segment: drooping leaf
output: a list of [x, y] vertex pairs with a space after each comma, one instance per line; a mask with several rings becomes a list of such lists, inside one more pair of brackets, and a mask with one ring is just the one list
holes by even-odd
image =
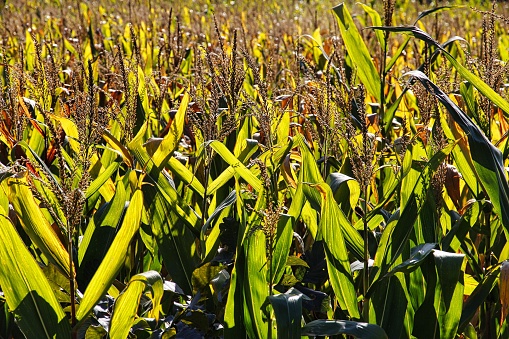
[[386, 274], [386, 278], [387, 277], [391, 276], [398, 272], [403, 272], [408, 273], [416, 269], [435, 248], [438, 245], [435, 243], [424, 243], [426, 244], [421, 244], [412, 249], [411, 252], [410, 258], [406, 260], [402, 263], [393, 268], [390, 272]]
[[420, 81], [428, 91], [432, 94], [445, 106], [451, 117], [463, 130], [467, 135], [470, 147], [470, 153], [480, 181], [492, 201], [494, 212], [501, 217], [506, 235], [509, 235], [509, 185], [506, 178], [506, 174], [501, 152], [489, 141], [479, 128], [448, 96], [433, 83], [429, 79], [425, 74], [419, 71], [411, 71], [406, 74]]
[[463, 293], [464, 287], [462, 266], [465, 255], [435, 250], [433, 254], [438, 277], [437, 283], [437, 287], [435, 291], [435, 306], [440, 332], [440, 338], [449, 339], [455, 338], [459, 326], [463, 303]]
[[300, 338], [301, 336], [302, 303], [302, 294], [295, 295], [284, 293], [272, 296], [269, 296], [269, 300], [273, 308], [276, 318], [277, 326], [277, 339], [287, 339]]
[[332, 336], [342, 334], [352, 335], [357, 338], [368, 339], [382, 339], [387, 338], [385, 331], [380, 327], [374, 324], [371, 324], [360, 322], [341, 320], [315, 320], [308, 323], [302, 328], [301, 335], [316, 336]]
[[7, 185], [9, 189], [9, 200], [12, 204], [17, 215], [25, 231], [30, 237], [30, 238], [49, 260], [68, 275], [70, 274], [69, 255], [66, 249], [42, 212], [38, 204], [28, 186], [27, 180], [24, 176], [23, 178], [11, 178], [7, 179]]
[[110, 324], [110, 329], [109, 334], [110, 338], [115, 339], [127, 338], [130, 330], [133, 325], [138, 309], [141, 297], [143, 293], [150, 292], [152, 304], [152, 308], [149, 316], [157, 320], [159, 317], [161, 296], [163, 295], [163, 283], [160, 273], [153, 271], [149, 271], [135, 275], [131, 278], [126, 288], [118, 298], [116, 299]]
[[434, 13], [436, 14], [443, 11], [448, 10], [459, 7], [462, 7], [460, 6], [439, 6], [420, 12], [414, 23], [414, 25], [416, 25], [418, 21], [427, 16]]
[[116, 153], [120, 155], [127, 166], [131, 167], [133, 163], [133, 160], [129, 152], [126, 147], [115, 138], [109, 131], [105, 129], [103, 132], [103, 137], [105, 140]]
[[52, 290], [50, 285], [39, 265], [25, 246], [8, 217], [6, 212], [0, 205], [0, 266], [0, 285], [10, 310], [18, 317], [17, 323], [26, 338], [69, 338], [71, 332], [68, 320]]

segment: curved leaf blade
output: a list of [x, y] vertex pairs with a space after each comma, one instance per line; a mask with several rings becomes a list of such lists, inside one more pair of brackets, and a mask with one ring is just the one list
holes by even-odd
[[8, 178], [7, 183], [9, 194], [9, 199], [12, 204], [17, 215], [25, 231], [30, 237], [30, 238], [49, 260], [58, 267], [68, 276], [70, 271], [69, 259], [69, 255], [66, 249], [59, 239], [57, 235], [44, 215], [29, 188], [26, 178]]
[[135, 275], [131, 278], [127, 287], [117, 299], [115, 303], [110, 325], [110, 338], [115, 339], [120, 339], [127, 338], [136, 316], [140, 301], [141, 295], [145, 292], [150, 292], [152, 301], [152, 309], [151, 314], [157, 321], [159, 314], [160, 302], [163, 292], [163, 282], [159, 273], [155, 271], [149, 271]]
[[76, 317], [78, 321], [83, 321], [96, 304], [104, 295], [110, 286], [116, 275], [124, 263], [124, 256], [131, 241], [133, 236], [135, 235], [139, 228], [143, 211], [143, 196], [142, 191], [138, 189], [134, 193], [126, 212], [123, 223], [101, 264], [92, 279], [85, 292], [82, 300], [77, 311]]
[[273, 308], [276, 318], [277, 325], [278, 339], [285, 339], [300, 338], [301, 334], [302, 304], [302, 294], [294, 295], [285, 293], [272, 296], [269, 296], [269, 300]]
[[381, 102], [381, 83], [380, 78], [367, 48], [362, 37], [359, 33], [355, 24], [351, 16], [344, 3], [332, 8], [337, 17], [337, 20], [345, 46], [352, 61], [357, 67], [358, 76], [370, 94], [376, 98], [377, 102]]
[[316, 320], [307, 324], [302, 328], [301, 335], [316, 336], [331, 336], [343, 334], [351, 335], [358, 338], [367, 339], [381, 339], [388, 338], [384, 330], [377, 325], [360, 322], [340, 320]]
[[[488, 194], [493, 204], [494, 212], [501, 217], [506, 235], [509, 235], [509, 185], [508, 183], [501, 151], [490, 142], [479, 128], [448, 96], [433, 83], [429, 79], [425, 74], [419, 71], [411, 71], [406, 74], [420, 81], [428, 91], [436, 97], [445, 107], [454, 121], [460, 126], [467, 135], [471, 151], [470, 153], [480, 180], [484, 188]], [[502, 99], [508, 106], [509, 104]]]
[[34, 259], [17, 233], [7, 216], [7, 212], [0, 205], [0, 266], [0, 283], [9, 307], [18, 318], [17, 324], [27, 338], [68, 338], [71, 332], [68, 320], [52, 290], [50, 285], [39, 265]]

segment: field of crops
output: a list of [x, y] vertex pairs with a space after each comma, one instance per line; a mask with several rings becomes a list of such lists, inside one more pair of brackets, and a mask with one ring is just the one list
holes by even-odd
[[509, 338], [509, 99], [509, 5], [477, 1], [437, 2], [392, 0], [337, 3], [317, 0], [247, 1], [193, 1], [133, 0], [123, 1], [7, 0], [0, 14], [0, 338], [314, 338]]

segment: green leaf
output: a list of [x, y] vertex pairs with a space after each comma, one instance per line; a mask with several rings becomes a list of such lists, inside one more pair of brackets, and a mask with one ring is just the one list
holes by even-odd
[[25, 231], [29, 236], [31, 240], [44, 254], [50, 262], [54, 264], [68, 276], [70, 275], [69, 255], [66, 249], [59, 239], [49, 222], [44, 215], [29, 188], [26, 178], [7, 178], [7, 184], [9, 191], [9, 199], [12, 204], [17, 215]]
[[292, 255], [293, 256], [288, 256], [288, 258], [286, 264], [288, 266], [301, 266], [309, 268], [309, 266], [307, 262], [300, 258]]
[[458, 331], [460, 334], [464, 330], [476, 313], [481, 305], [484, 303], [495, 286], [497, 286], [498, 279], [500, 272], [500, 267], [493, 270], [488, 272], [483, 279], [477, 286], [469, 297], [466, 301], [460, 318]]
[[464, 240], [467, 235], [469, 231], [475, 224], [481, 216], [482, 210], [482, 201], [476, 201], [469, 206], [469, 207], [442, 240], [442, 250], [453, 252], [457, 252], [464, 244]]
[[201, 239], [205, 238], [205, 234], [213, 221], [223, 210], [235, 203], [237, 196], [236, 192], [234, 189], [226, 198], [226, 199], [221, 202], [214, 211], [209, 217], [202, 227], [201, 234]]
[[382, 339], [387, 338], [385, 331], [380, 327], [376, 325], [360, 322], [340, 320], [315, 320], [305, 325], [302, 329], [301, 335], [316, 336], [331, 336], [343, 334], [351, 335], [358, 338], [367, 339]]
[[128, 148], [132, 151], [135, 158], [139, 161], [141, 166], [143, 167], [148, 178], [168, 204], [168, 205], [190, 229], [192, 231], [199, 237], [199, 230], [195, 229], [198, 224], [199, 218], [196, 213], [177, 192], [175, 188], [170, 183], [172, 180], [167, 172], [158, 167], [158, 166], [162, 167], [162, 164], [168, 159], [159, 159], [160, 163], [155, 163], [154, 161], [143, 146], [143, 140], [147, 131], [148, 123], [145, 123], [134, 139], [129, 143]]
[[465, 255], [435, 250], [433, 254], [435, 262], [438, 278], [437, 286], [435, 290], [435, 306], [440, 332], [440, 338], [447, 339], [455, 339], [462, 312], [463, 300], [463, 293], [464, 287], [462, 266]]
[[123, 339], [128, 337], [130, 329], [133, 326], [140, 302], [140, 299], [143, 293], [150, 292], [152, 303], [152, 311], [149, 317], [153, 317], [157, 320], [159, 316], [161, 298], [163, 294], [163, 282], [159, 273], [155, 271], [149, 271], [135, 275], [131, 278], [126, 288], [118, 298], [116, 299], [111, 320], [109, 334], [111, 339]]
[[267, 259], [265, 254], [266, 248], [266, 242], [264, 233], [260, 230], [256, 230], [246, 237], [243, 247], [246, 255], [244, 284], [243, 288], [244, 292], [244, 316], [245, 324], [249, 337], [254, 338], [262, 338], [267, 336], [268, 328], [267, 316], [265, 313], [264, 306], [268, 296], [268, 286], [266, 282], [267, 268]]
[[352, 61], [357, 67], [356, 71], [361, 81], [371, 95], [375, 97], [377, 102], [381, 102], [381, 84], [379, 74], [375, 67], [371, 57], [362, 37], [359, 33], [355, 24], [351, 16], [344, 3], [343, 3], [333, 8], [334, 13], [336, 14], [338, 23], [345, 46]]
[[[490, 142], [479, 128], [450, 98], [433, 83], [431, 82], [425, 74], [419, 71], [413, 71], [406, 73], [421, 82], [427, 90], [437, 98], [445, 107], [455, 122], [461, 127], [468, 137], [470, 149], [470, 154], [482, 185], [487, 192], [493, 205], [494, 212], [501, 217], [506, 236], [509, 236], [509, 187], [501, 151]], [[509, 104], [501, 98], [508, 107], [509, 113]], [[489, 98], [491, 100], [498, 105], [498, 103]]]
[[[411, 39], [408, 36], [403, 43], [401, 43], [398, 49], [391, 57], [385, 68], [385, 73], [389, 73], [392, 68], [396, 62], [397, 60], [401, 55]], [[403, 91], [400, 96], [394, 104], [390, 107], [391, 114], [389, 114], [390, 118], [386, 118], [386, 116], [383, 117], [384, 124], [387, 121], [391, 122], [395, 112], [397, 107], [401, 101], [402, 97], [405, 95], [406, 91]]]
[[209, 256], [213, 256], [217, 250], [219, 243], [219, 234], [220, 236], [219, 222], [216, 222], [209, 234], [206, 237], [206, 233], [210, 227], [213, 222], [217, 219], [222, 220], [221, 216], [226, 217], [230, 210], [232, 205], [236, 202], [237, 197], [237, 193], [234, 189], [216, 208], [202, 227], [200, 238], [202, 242], [202, 247], [205, 248], [204, 258], [209, 258]]
[[[379, 276], [384, 276], [395, 262], [404, 250], [414, 226], [414, 225], [427, 198], [427, 193], [430, 188], [431, 178], [434, 170], [443, 162], [447, 155], [451, 152], [455, 145], [451, 144], [435, 154], [425, 165], [421, 170], [419, 178], [416, 182], [414, 187], [405, 202], [401, 201], [404, 205], [398, 218], [389, 222], [382, 234], [374, 260], [375, 260], [374, 266], [381, 269], [376, 270], [371, 289], [375, 286]], [[411, 145], [406, 153], [411, 152]], [[410, 154], [409, 158], [413, 157]]]
[[[322, 198], [318, 190], [308, 188], [309, 184], [325, 184], [312, 153], [307, 145], [303, 136], [299, 134], [294, 139], [294, 144], [300, 148], [302, 159], [299, 181], [304, 184], [306, 198], [313, 208], [320, 210], [322, 209], [321, 204]], [[338, 207], [333, 198], [333, 194], [329, 186], [327, 184], [325, 190], [331, 193], [326, 194], [333, 200], [330, 205], [334, 212], [334, 217], [338, 219], [340, 228], [348, 248], [357, 259], [363, 260], [364, 244], [363, 239], [359, 233], [348, 220], [345, 216], [342, 210]], [[306, 204], [302, 213], [306, 210]]]
[[78, 262], [81, 270], [85, 268], [88, 262], [102, 262], [114, 236], [116, 228], [121, 221], [126, 209], [126, 199], [128, 198], [123, 181], [118, 180], [116, 187], [115, 194], [111, 201], [103, 205], [94, 215], [88, 224], [78, 250]]
[[[400, 104], [406, 93], [406, 90], [403, 90], [399, 97], [396, 100], [386, 111], [382, 119], [383, 127], [386, 134], [391, 129], [394, 117], [397, 110]], [[393, 59], [395, 63], [396, 59], [396, 58], [394, 55], [394, 57], [388, 65], [392, 67], [391, 63], [392, 63]], [[409, 41], [408, 39], [407, 42]]]
[[481, 192], [482, 188], [478, 173], [475, 168], [471, 155], [467, 137], [465, 133], [458, 129], [456, 124], [451, 124], [447, 119], [445, 114], [441, 114], [440, 120], [445, 136], [452, 140], [457, 140], [458, 147], [455, 148], [452, 153], [455, 162], [459, 171], [462, 175], [463, 179], [472, 193], [474, 197], [479, 198], [479, 193]]
[[215, 277], [226, 267], [220, 264], [216, 264], [208, 262], [193, 271], [192, 278], [193, 292], [196, 293], [201, 290], [207, 287], [213, 279]]
[[[263, 187], [260, 179], [255, 176], [243, 163], [232, 154], [224, 144], [216, 140], [205, 143], [205, 147], [209, 146], [217, 152], [223, 159], [227, 163], [231, 166], [226, 171], [233, 171], [242, 177], [248, 183], [252, 186], [255, 191], [261, 191]], [[215, 185], [213, 181], [210, 186]]]
[[274, 241], [275, 245], [272, 254], [272, 267], [271, 271], [273, 275], [272, 277], [268, 277], [271, 284], [276, 284], [280, 280], [283, 275], [285, 269], [290, 248], [293, 237], [293, 226], [295, 222], [295, 218], [293, 216], [285, 214], [280, 214], [279, 219], [277, 225], [276, 235]]
[[199, 194], [199, 195], [203, 197], [205, 190], [203, 185], [187, 167], [182, 164], [179, 160], [173, 157], [167, 162], [168, 169], [180, 179], [184, 182], [189, 185], [189, 187]]
[[192, 285], [191, 281], [192, 273], [198, 263], [195, 247], [195, 242], [197, 238], [177, 215], [170, 207], [169, 204], [162, 194], [153, 187], [145, 185], [143, 189], [150, 218], [150, 224], [153, 235], [157, 241], [159, 252], [163, 258], [166, 267], [173, 280], [188, 294], [192, 294]]
[[134, 192], [122, 224], [113, 242], [87, 288], [80, 303], [76, 316], [78, 321], [84, 320], [95, 305], [105, 294], [110, 287], [118, 272], [124, 264], [125, 254], [133, 237], [137, 232], [139, 228], [143, 211], [143, 196], [142, 191], [138, 189]]
[[[370, 16], [372, 23], [373, 26], [381, 26], [383, 25], [382, 20], [379, 13], [370, 6], [360, 3], [356, 3], [361, 6], [366, 13]], [[379, 31], [375, 31], [376, 36], [381, 48], [384, 53], [386, 52], [386, 47], [385, 38], [383, 32]]]
[[[235, 154], [239, 153], [237, 158], [240, 163], [243, 163], [249, 159], [259, 147], [258, 142], [254, 140], [248, 139], [241, 142], [237, 142], [235, 145]], [[218, 176], [212, 182], [208, 184], [207, 191], [207, 195], [211, 195], [215, 193], [218, 189], [227, 184], [229, 180], [233, 177], [236, 172], [233, 166], [229, 162], [230, 166], [227, 168]], [[251, 172], [256, 176], [255, 170], [251, 168]], [[245, 145], [241, 152], [239, 150]], [[229, 159], [234, 160], [230, 156]]]
[[224, 334], [225, 339], [235, 339], [242, 335], [245, 336], [246, 331], [244, 321], [244, 291], [243, 289], [245, 276], [245, 256], [243, 247], [238, 247], [237, 253], [234, 267], [232, 271], [230, 285], [228, 292], [227, 302], [225, 308], [225, 312], [224, 321], [225, 325]]
[[302, 294], [294, 295], [284, 293], [272, 296], [269, 296], [269, 300], [273, 308], [276, 318], [277, 326], [277, 339], [291, 339], [293, 338], [300, 339], [301, 335], [302, 304]]
[[358, 182], [353, 178], [346, 175], [342, 173], [331, 173], [328, 177], [327, 182], [331, 188], [332, 192], [334, 192], [334, 198], [342, 208], [343, 212], [348, 215], [351, 209], [354, 209], [357, 205], [360, 195], [360, 187]]
[[179, 108], [171, 124], [167, 135], [163, 139], [153, 156], [153, 161], [156, 166], [161, 170], [166, 164], [172, 155], [179, 143], [184, 129], [185, 118], [189, 101], [189, 93], [186, 92], [183, 97], [180, 104]]
[[412, 249], [411, 252], [410, 258], [406, 260], [402, 263], [393, 268], [391, 271], [386, 274], [386, 278], [387, 277], [391, 276], [398, 272], [410, 273], [418, 267], [435, 248], [438, 245], [435, 243], [424, 243], [426, 244], [421, 244]]
[[0, 205], [0, 267], [0, 284], [9, 308], [17, 317], [17, 324], [27, 338], [69, 338], [71, 332], [68, 320], [52, 290], [50, 285], [39, 265], [34, 259], [17, 233], [5, 210]]
[[120, 163], [116, 162], [114, 162], [108, 166], [108, 168], [101, 173], [88, 187], [85, 194], [85, 198], [88, 199], [100, 189], [113, 175], [118, 169], [120, 167]]
[[[413, 286], [410, 285], [410, 281], [402, 273], [398, 273], [388, 278], [381, 280], [378, 287], [369, 299], [369, 322], [374, 323], [382, 327], [390, 338], [410, 338], [414, 322], [414, 311], [412, 306], [412, 302], [416, 297], [412, 290]], [[417, 288], [423, 289], [422, 285]]]
[[322, 198], [321, 205], [321, 216], [319, 226], [322, 232], [329, 276], [330, 281], [340, 305], [343, 310], [347, 310], [349, 315], [353, 318], [361, 318], [357, 306], [357, 298], [350, 269], [349, 258], [344, 239], [341, 231], [341, 219], [339, 216], [341, 212], [332, 196], [332, 193], [328, 185], [321, 183], [313, 186], [320, 192]]

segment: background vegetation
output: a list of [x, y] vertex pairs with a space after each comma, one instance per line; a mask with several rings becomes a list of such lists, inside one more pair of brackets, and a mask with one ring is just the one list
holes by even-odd
[[58, 1], [7, 1], [0, 15], [0, 338], [294, 338], [319, 336], [373, 338], [508, 338], [509, 276], [509, 188], [507, 177], [509, 150], [509, 104], [507, 100], [509, 47], [507, 5], [474, 1], [441, 4], [391, 0], [340, 4], [324, 1], [245, 1], [215, 2], [113, 1], [76, 2]]

